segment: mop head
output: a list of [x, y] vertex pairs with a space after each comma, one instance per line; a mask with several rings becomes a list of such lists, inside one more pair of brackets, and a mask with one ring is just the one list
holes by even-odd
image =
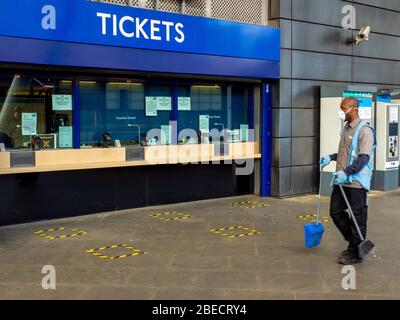
[[320, 245], [324, 231], [324, 227], [322, 223], [310, 223], [304, 225], [305, 246], [305, 247], [310, 248], [312, 248]]

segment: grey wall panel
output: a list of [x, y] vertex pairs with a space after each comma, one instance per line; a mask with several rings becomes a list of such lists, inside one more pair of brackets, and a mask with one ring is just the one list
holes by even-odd
[[315, 109], [293, 109], [292, 118], [292, 137], [312, 137], [319, 136], [319, 110]]
[[292, 121], [292, 110], [290, 109], [273, 109], [273, 120], [274, 118], [273, 125], [272, 136], [275, 137], [280, 138], [287, 137], [291, 137], [292, 133], [291, 125]]
[[332, 85], [333, 86], [343, 86], [343, 87], [347, 86], [347, 83], [341, 82], [334, 82], [324, 81], [323, 83], [320, 81], [298, 80], [292, 80], [292, 104], [293, 108], [311, 108], [320, 109], [320, 89], [321, 85], [328, 86]]
[[292, 30], [292, 48], [295, 49], [329, 53], [351, 55], [352, 49], [351, 39], [352, 39], [352, 30], [345, 30], [339, 27], [335, 27], [325, 26], [302, 22], [293, 22]]
[[287, 79], [283, 79], [279, 81], [279, 103], [273, 105], [273, 107], [286, 108], [291, 108], [292, 104], [292, 81]]
[[400, 1], [398, 0], [356, 0], [353, 2], [357, 3], [374, 6], [391, 10], [395, 10], [400, 11]]
[[335, 26], [341, 26], [341, 21], [343, 16], [341, 12], [343, 7], [343, 6], [351, 4], [345, 1], [331, 0], [295, 0], [292, 5], [293, 7], [293, 19], [296, 20], [306, 21]]
[[291, 78], [292, 73], [291, 66], [291, 60], [292, 62], [291, 55], [292, 54], [291, 50], [283, 49], [281, 49], [281, 55], [280, 72], [280, 76], [283, 78]]
[[361, 43], [360, 45], [354, 46], [354, 55], [358, 56], [383, 59], [400, 60], [400, 37], [390, 36], [372, 33], [368, 42]]
[[292, 152], [291, 156], [292, 160], [292, 166], [312, 165], [318, 163], [319, 153], [319, 138], [313, 137], [306, 138], [292, 138]]
[[294, 78], [317, 80], [348, 81], [351, 77], [351, 57], [347, 56], [333, 55], [310, 52], [293, 51], [292, 66], [292, 74]]
[[270, 19], [285, 18], [289, 19], [291, 18], [292, 4], [292, 0], [270, 0], [270, 14], [269, 12]]
[[319, 108], [320, 104], [320, 82], [300, 80], [292, 80], [292, 104], [293, 108]]
[[400, 62], [363, 58], [359, 58], [355, 57], [353, 65], [353, 80], [357, 82], [377, 83], [384, 84], [391, 84], [395, 85], [400, 84]]
[[291, 151], [291, 138], [273, 138], [272, 141], [272, 166], [275, 167], [281, 167], [290, 166], [291, 164], [291, 159], [290, 155]]
[[316, 192], [317, 190], [318, 179], [319, 175], [318, 166], [301, 166], [297, 167], [293, 167], [291, 171], [291, 194], [303, 194]]
[[357, 28], [359, 29], [363, 26], [367, 25], [371, 26], [371, 31], [374, 32], [392, 35], [400, 36], [400, 24], [399, 13], [395, 12], [367, 6], [361, 5], [355, 5], [357, 16]]
[[[398, 84], [397, 86], [395, 85], [379, 84], [368, 84], [368, 86], [372, 86], [376, 88], [377, 88], [378, 92], [379, 90], [390, 89], [400, 89], [400, 87]], [[363, 84], [354, 83], [354, 85], [361, 85]]]
[[281, 19], [279, 22], [280, 29], [281, 33], [281, 48], [289, 48], [289, 50], [292, 46], [292, 21], [290, 20]]
[[288, 196], [291, 194], [291, 168], [289, 167], [287, 168], [272, 168], [272, 183], [271, 187], [273, 196], [277, 196], [281, 197]]
[[273, 108], [291, 108], [292, 99], [291, 98], [291, 94], [292, 90], [291, 85], [291, 80], [289, 79], [281, 79], [280, 81], [276, 81], [273, 85], [273, 89], [272, 98]]
[[[292, 22], [288, 14], [282, 19], [282, 5], [286, 5], [290, 2], [278, 4], [277, 22], [281, 24], [282, 55], [282, 79], [278, 86], [279, 92], [274, 94], [274, 124], [273, 187], [274, 196], [284, 196], [315, 192], [318, 188], [319, 128], [320, 86], [325, 85], [347, 86], [351, 84], [356, 85], [377, 87], [381, 89], [390, 88], [400, 88], [400, 0], [357, 0], [353, 1], [335, 0], [292, 0]], [[358, 28], [364, 25], [370, 25], [372, 29], [369, 42], [354, 46], [345, 43], [358, 32], [342, 29], [341, 22], [344, 15], [341, 13], [343, 6], [355, 4]], [[277, 5], [278, 0], [272, 0], [271, 6]], [[291, 94], [285, 94], [291, 88]], [[290, 121], [290, 125], [285, 124]], [[290, 148], [290, 152], [285, 151]]]

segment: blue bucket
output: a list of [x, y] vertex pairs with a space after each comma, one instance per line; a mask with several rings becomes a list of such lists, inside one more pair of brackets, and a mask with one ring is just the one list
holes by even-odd
[[304, 225], [305, 245], [308, 248], [312, 248], [318, 246], [321, 242], [324, 231], [324, 227], [322, 223], [310, 223]]

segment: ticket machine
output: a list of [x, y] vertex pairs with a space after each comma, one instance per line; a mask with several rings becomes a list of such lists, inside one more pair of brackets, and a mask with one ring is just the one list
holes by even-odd
[[376, 190], [389, 191], [398, 189], [399, 185], [399, 136], [400, 104], [393, 103], [390, 94], [376, 97], [376, 119], [375, 123], [377, 143], [376, 154], [374, 178], [373, 188]]

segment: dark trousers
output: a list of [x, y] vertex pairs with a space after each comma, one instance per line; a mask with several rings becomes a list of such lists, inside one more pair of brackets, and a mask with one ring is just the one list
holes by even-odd
[[[340, 190], [339, 186], [334, 186], [331, 198], [330, 209], [330, 214], [336, 226], [343, 236], [345, 240], [349, 242], [348, 250], [352, 253], [358, 255], [358, 246], [361, 242], [358, 232], [352, 220], [346, 210], [347, 206]], [[357, 221], [365, 240], [367, 232], [368, 209], [367, 202], [367, 191], [364, 189], [359, 189], [344, 187], [344, 189]]]

